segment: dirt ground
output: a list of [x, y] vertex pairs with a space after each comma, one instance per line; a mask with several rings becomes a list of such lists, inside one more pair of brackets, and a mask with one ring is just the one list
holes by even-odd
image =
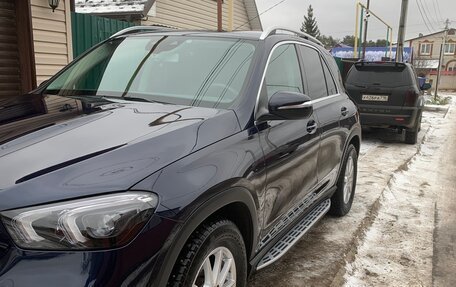
[[249, 282], [250, 286], [456, 286], [456, 107], [456, 96], [454, 96], [449, 109], [437, 111], [425, 111], [418, 144], [412, 146], [403, 143], [403, 136], [392, 131], [378, 130], [365, 131], [359, 160], [358, 181], [354, 203], [351, 212], [343, 218], [335, 218], [327, 216], [301, 240], [278, 262], [257, 272]]

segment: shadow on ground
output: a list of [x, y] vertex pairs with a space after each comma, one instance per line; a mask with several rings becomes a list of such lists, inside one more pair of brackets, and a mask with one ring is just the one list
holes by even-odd
[[405, 131], [402, 131], [402, 133], [398, 132], [399, 131], [395, 129], [371, 128], [363, 128], [362, 132], [362, 136], [363, 140], [373, 140], [380, 141], [384, 143], [404, 143], [405, 145]]

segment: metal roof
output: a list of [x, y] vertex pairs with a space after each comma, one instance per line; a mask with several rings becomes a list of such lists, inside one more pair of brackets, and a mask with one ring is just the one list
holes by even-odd
[[75, 0], [76, 13], [98, 14], [140, 14], [145, 17], [155, 1], [156, 0]]
[[[412, 41], [418, 39], [427, 37], [439, 34], [442, 34], [446, 31], [444, 30], [436, 32], [433, 33], [420, 36], [416, 37], [406, 40], [404, 41], [407, 42]], [[450, 35], [452, 35], [452, 33], [455, 33], [456, 29], [451, 28], [448, 30]]]

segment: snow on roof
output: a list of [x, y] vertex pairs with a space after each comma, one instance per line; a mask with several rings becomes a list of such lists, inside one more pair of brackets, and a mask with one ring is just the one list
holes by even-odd
[[[365, 61], [381, 61], [383, 57], [389, 56], [389, 48], [383, 47], [367, 47], [366, 52]], [[331, 50], [331, 54], [336, 57], [343, 58], [354, 58], [354, 53], [353, 48], [334, 48]], [[403, 58], [404, 62], [411, 62], [412, 48], [408, 47], [404, 47], [404, 53]], [[392, 53], [390, 58], [394, 59], [396, 54], [396, 47], [392, 47]]]
[[153, 5], [148, 2], [156, 2], [153, 0], [90, 0], [75, 0], [75, 7], [77, 13], [102, 14], [117, 13], [137, 13], [142, 14], [147, 13], [146, 9]]
[[420, 59], [418, 60], [414, 60], [414, 64], [415, 68], [428, 69], [437, 69], [439, 64], [439, 60], [427, 59]]

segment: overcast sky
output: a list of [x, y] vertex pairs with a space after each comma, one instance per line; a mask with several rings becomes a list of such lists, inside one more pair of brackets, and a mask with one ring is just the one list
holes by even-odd
[[[341, 39], [346, 35], [353, 35], [355, 23], [355, 7], [358, 0], [284, 0], [284, 2], [264, 13], [262, 12], [283, 0], [256, 0], [262, 23], [263, 29], [270, 26], [279, 26], [296, 29], [300, 28], [309, 5], [312, 5], [314, 12], [321, 34], [328, 35]], [[428, 34], [443, 29], [444, 25], [444, 20], [448, 18], [451, 22], [451, 27], [456, 27], [456, 0], [409, 0], [409, 4], [406, 34], [406, 39], [416, 37], [419, 33]], [[401, 0], [371, 0], [370, 7], [373, 12], [382, 18], [393, 27], [393, 41], [397, 42], [397, 31], [399, 23]], [[386, 38], [386, 27], [373, 17], [370, 17], [368, 31], [368, 39], [376, 40], [377, 39]], [[429, 18], [429, 21], [425, 18], [430, 30], [425, 25], [419, 11], [417, 3], [422, 3], [423, 7], [426, 12], [424, 16]], [[361, 0], [361, 3], [367, 4], [367, 0]]]

